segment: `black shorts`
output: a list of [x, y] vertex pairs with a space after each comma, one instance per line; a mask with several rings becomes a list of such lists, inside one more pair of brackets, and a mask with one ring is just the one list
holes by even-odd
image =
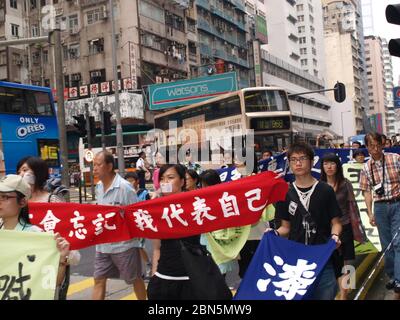
[[150, 280], [147, 289], [148, 300], [195, 300], [196, 298], [194, 295], [194, 290], [191, 284], [190, 280], [168, 280], [162, 279], [154, 275]]
[[355, 255], [354, 238], [351, 224], [349, 223], [342, 226], [342, 232], [340, 237], [341, 241], [340, 251], [342, 255], [344, 261], [348, 261], [353, 260], [355, 259]]

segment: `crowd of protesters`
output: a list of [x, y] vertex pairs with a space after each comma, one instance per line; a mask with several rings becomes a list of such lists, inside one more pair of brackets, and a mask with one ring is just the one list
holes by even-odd
[[[252, 226], [249, 238], [235, 259], [217, 265], [222, 275], [232, 272], [235, 261], [239, 263], [239, 275], [242, 279], [264, 232], [274, 232], [278, 235], [308, 245], [322, 244], [333, 238], [337, 248], [318, 279], [312, 298], [326, 300], [348, 298], [348, 290], [344, 285], [349, 275], [342, 275], [342, 267], [353, 263], [355, 258], [354, 236], [351, 218], [359, 214], [352, 185], [344, 176], [340, 158], [334, 153], [325, 153], [322, 159], [320, 181], [310, 175], [314, 164], [314, 148], [304, 142], [296, 142], [286, 150], [289, 166], [296, 180], [291, 183], [285, 200], [271, 208], [276, 213], [268, 223], [265, 219]], [[94, 263], [94, 280], [93, 299], [105, 299], [107, 278], [120, 278], [132, 286], [137, 298], [143, 300], [195, 299], [194, 289], [183, 263], [181, 253], [182, 242], [192, 246], [203, 246], [212, 251], [208, 245], [206, 235], [198, 235], [187, 238], [157, 240], [133, 239], [122, 242], [97, 245]], [[368, 133], [365, 137], [365, 145], [355, 140], [351, 145], [343, 143], [340, 148], [352, 148], [353, 162], [363, 164], [360, 187], [363, 191], [371, 225], [377, 226], [385, 258], [385, 270], [389, 280], [386, 287], [400, 295], [400, 236], [396, 238], [395, 234], [400, 228], [400, 154], [384, 153], [382, 149], [399, 145], [395, 136], [392, 140], [378, 133]], [[146, 161], [146, 155], [142, 152], [136, 164], [136, 172], [130, 172], [123, 178], [116, 172], [113, 154], [103, 150], [94, 157], [94, 173], [99, 179], [96, 189], [97, 204], [106, 205], [125, 205], [198, 189], [221, 183], [219, 175], [215, 170], [203, 170], [200, 164], [193, 161], [189, 150], [182, 164], [168, 164], [160, 153], [156, 155], [156, 162], [152, 177], [153, 185], [152, 190], [146, 189], [146, 183], [151, 179]], [[48, 167], [41, 158], [27, 157], [18, 162], [17, 175], [9, 175], [0, 182], [0, 229], [27, 231], [43, 231], [29, 223], [28, 202], [64, 202], [63, 191], [57, 193], [48, 188]], [[79, 263], [79, 252], [70, 250], [68, 241], [56, 234], [57, 246], [61, 254], [56, 299], [65, 299], [69, 281], [69, 266]], [[316, 147], [331, 148], [336, 147], [326, 136], [320, 135], [317, 139]], [[259, 161], [271, 159], [275, 156], [269, 148], [259, 153]], [[235, 165], [230, 157], [230, 164], [225, 156], [220, 168], [228, 168]], [[151, 259], [145, 248], [151, 245], [153, 253]], [[213, 237], [218, 236], [218, 232], [207, 235]], [[150, 280], [146, 289], [145, 278]], [[258, 173], [256, 167], [252, 174]], [[143, 271], [142, 264], [146, 266]]]

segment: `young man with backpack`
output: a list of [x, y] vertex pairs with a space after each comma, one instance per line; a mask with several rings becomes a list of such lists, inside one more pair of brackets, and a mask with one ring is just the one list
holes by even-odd
[[[277, 203], [275, 216], [278, 221], [281, 221], [281, 225], [275, 232], [281, 236], [286, 237], [290, 240], [302, 243], [306, 245], [312, 245], [323, 244], [332, 239], [336, 242], [337, 249], [340, 245], [339, 237], [342, 231], [342, 226], [340, 220], [342, 214], [335, 195], [333, 188], [326, 183], [315, 179], [311, 174], [311, 170], [313, 166], [314, 154], [312, 147], [305, 143], [295, 143], [288, 149], [287, 156], [290, 164], [290, 168], [295, 176], [295, 180], [290, 186], [285, 201]], [[322, 271], [319, 280], [311, 297], [314, 300], [334, 300], [338, 289], [336, 280], [340, 275], [343, 264], [343, 261], [336, 250]], [[275, 231], [270, 228], [265, 231]]]

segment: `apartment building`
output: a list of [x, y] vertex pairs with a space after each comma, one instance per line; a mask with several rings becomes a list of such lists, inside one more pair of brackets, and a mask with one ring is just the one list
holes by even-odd
[[[0, 39], [5, 40], [9, 40], [21, 38], [28, 36], [28, 23], [25, 12], [31, 8], [22, 0], [4, 0], [0, 2]], [[27, 46], [23, 45], [16, 46], [0, 47], [0, 80], [7, 80], [20, 83], [27, 82], [29, 78], [28, 57], [26, 52]]]
[[365, 63], [365, 54], [361, 16], [360, 12], [361, 8], [359, 1], [355, 0], [345, 0], [341, 1], [323, 0], [324, 35], [326, 68], [327, 72], [326, 81], [328, 87], [333, 87], [338, 80], [346, 85], [347, 99], [344, 104], [334, 104], [335, 112], [332, 113], [332, 126], [336, 132], [342, 132], [346, 141], [348, 137], [365, 132], [368, 128], [369, 121], [367, 115], [368, 103], [366, 100], [368, 90], [365, 76], [366, 72]]
[[[250, 54], [248, 48], [249, 33], [248, 20], [246, 16], [244, 1], [236, 0], [196, 0], [195, 3], [197, 11], [197, 24], [198, 40], [200, 48], [200, 65], [198, 68], [199, 75], [205, 75], [214, 72], [219, 72], [236, 71], [238, 76], [239, 87], [248, 87], [250, 84]], [[218, 70], [213, 70], [214, 66]]]

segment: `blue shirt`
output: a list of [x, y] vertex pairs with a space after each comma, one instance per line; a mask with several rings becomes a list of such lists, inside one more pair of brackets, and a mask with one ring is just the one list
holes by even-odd
[[[124, 179], [117, 173], [111, 185], [108, 190], [104, 190], [103, 182], [102, 184], [101, 180], [96, 186], [96, 194], [97, 204], [104, 205], [110, 205], [123, 206], [132, 204], [137, 202], [137, 196], [130, 183]], [[132, 239], [127, 241], [118, 242], [103, 244], [96, 245], [96, 251], [103, 253], [120, 253], [128, 250], [137, 246], [138, 239]]]

